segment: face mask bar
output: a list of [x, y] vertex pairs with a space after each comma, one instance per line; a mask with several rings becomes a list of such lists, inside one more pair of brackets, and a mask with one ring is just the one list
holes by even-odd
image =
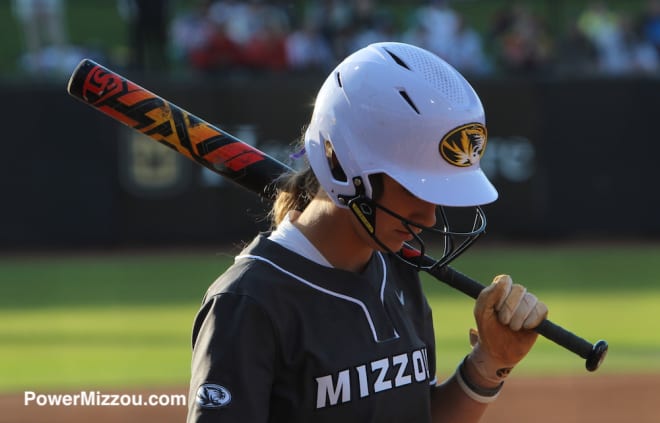
[[[394, 254], [401, 260], [420, 270], [428, 270], [446, 265], [455, 259], [477, 240], [486, 229], [486, 216], [480, 206], [473, 207], [474, 215], [469, 218], [466, 212], [471, 207], [450, 207], [438, 206], [436, 210], [436, 225], [432, 227], [424, 226], [408, 220], [394, 212], [361, 195], [350, 199], [347, 204], [377, 244], [386, 251], [393, 253], [376, 237], [376, 209], [379, 209], [401, 221], [403, 226], [414, 239], [405, 244], [401, 251]], [[442, 254], [438, 259], [427, 257], [427, 243], [434, 245], [441, 245]], [[424, 241], [421, 236], [422, 232], [429, 241]], [[458, 222], [458, 224], [451, 225], [449, 220]], [[422, 230], [417, 234], [415, 229]], [[441, 240], [435, 240], [438, 236]]]
[[[398, 252], [397, 257], [409, 264], [421, 270], [428, 270], [447, 265], [471, 246], [485, 231], [487, 222], [484, 211], [480, 207], [466, 208], [468, 207], [452, 208], [441, 206], [437, 207], [436, 225], [432, 227], [426, 227], [410, 221], [383, 207], [376, 205], [383, 211], [399, 219], [409, 233], [413, 236], [413, 240], [405, 244], [402, 250]], [[440, 246], [441, 256], [431, 259], [427, 254], [427, 245]], [[469, 222], [464, 222], [470, 214], [466, 213], [471, 209], [474, 210]], [[415, 233], [415, 229], [422, 229], [421, 233]], [[460, 223], [452, 225], [450, 221]], [[453, 216], [449, 216], [451, 210]], [[422, 234], [426, 240], [422, 240]]]

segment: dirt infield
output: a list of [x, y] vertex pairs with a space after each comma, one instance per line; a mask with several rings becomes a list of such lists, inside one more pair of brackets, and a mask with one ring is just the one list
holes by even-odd
[[[623, 422], [650, 423], [660, 423], [660, 374], [628, 376], [624, 375], [603, 375], [590, 374], [576, 377], [512, 378], [498, 400], [491, 406], [482, 422], [487, 423], [522, 422], [545, 423], [619, 423]], [[108, 423], [113, 422], [134, 423], [141, 422], [177, 423], [185, 421], [186, 407], [72, 407], [24, 406], [22, 395], [0, 395], [0, 423], [72, 423], [83, 422]], [[182, 389], [158, 390], [158, 394], [174, 393], [179, 394], [186, 391]]]

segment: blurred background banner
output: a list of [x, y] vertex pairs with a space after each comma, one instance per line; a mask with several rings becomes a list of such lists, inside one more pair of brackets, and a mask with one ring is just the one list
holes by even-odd
[[329, 69], [346, 54], [371, 42], [387, 40], [412, 42], [437, 53], [464, 73], [480, 94], [486, 108], [490, 139], [483, 166], [501, 193], [500, 199], [489, 207], [489, 239], [656, 238], [660, 232], [660, 220], [653, 218], [660, 200], [653, 186], [658, 143], [653, 140], [653, 124], [660, 106], [660, 2], [656, 0], [622, 1], [482, 1], [474, 0], [397, 2], [379, 1], [164, 1], [7, 0], [0, 2], [0, 111], [5, 118], [0, 173], [4, 199], [0, 214], [0, 248], [106, 247], [220, 244], [250, 237], [253, 231], [266, 229], [264, 206], [252, 195], [66, 96], [65, 82], [80, 59], [88, 56], [295, 167], [288, 157], [310, 116], [315, 94]]
[[[4, 200], [0, 213], [0, 248], [170, 246], [222, 244], [248, 238], [257, 230], [267, 229], [264, 206], [256, 196], [66, 95], [64, 84], [43, 84], [28, 80], [0, 82], [0, 114], [10, 118], [4, 123], [3, 148], [0, 157], [0, 178]], [[654, 124], [660, 105], [660, 79], [645, 78], [544, 78], [477, 78], [473, 82], [487, 109], [489, 139], [483, 167], [501, 193], [498, 202], [487, 206], [489, 225], [487, 239], [596, 239], [606, 237], [652, 239], [660, 235], [660, 221], [653, 216], [660, 206], [660, 197], [653, 187], [658, 178], [655, 163], [660, 152], [660, 144], [654, 141]], [[293, 166], [297, 164], [289, 159], [295, 141], [310, 116], [310, 105], [322, 78], [318, 75], [264, 75], [258, 79], [229, 78], [183, 80], [137, 77], [138, 83]]]

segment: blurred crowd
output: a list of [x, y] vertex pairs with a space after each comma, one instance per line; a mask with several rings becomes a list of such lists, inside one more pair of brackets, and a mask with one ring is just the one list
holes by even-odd
[[[384, 40], [409, 42], [435, 52], [465, 74], [478, 75], [574, 74], [599, 75], [660, 75], [660, 0], [649, 0], [633, 16], [617, 12], [605, 1], [592, 1], [561, 30], [553, 29], [546, 17], [538, 15], [522, 1], [511, 3], [490, 17], [487, 27], [478, 29], [447, 0], [429, 0], [407, 8], [404, 18], [376, 0], [306, 0], [303, 7], [292, 7], [290, 2], [215, 0], [197, 0], [184, 2], [189, 6], [173, 8], [172, 0], [116, 0], [118, 13], [124, 20], [129, 33], [127, 67], [146, 72], [166, 72], [174, 68], [209, 74], [234, 71], [279, 72], [327, 71], [349, 53], [370, 43]], [[65, 0], [13, 0], [13, 14], [24, 29], [26, 51], [21, 65], [30, 72], [47, 70], [59, 63], [77, 60], [80, 55], [91, 56], [92, 52], [67, 44], [65, 26], [62, 16]]]

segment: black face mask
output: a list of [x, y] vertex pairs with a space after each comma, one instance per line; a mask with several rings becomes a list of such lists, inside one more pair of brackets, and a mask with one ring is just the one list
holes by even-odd
[[[446, 265], [456, 258], [463, 252], [484, 233], [486, 226], [486, 215], [480, 207], [456, 207], [436, 206], [436, 224], [431, 228], [409, 220], [379, 204], [362, 193], [363, 190], [358, 189], [359, 194], [349, 198], [343, 198], [344, 202], [356, 217], [374, 241], [384, 250], [395, 254], [401, 260], [421, 270], [428, 270]], [[377, 208], [402, 222], [403, 227], [411, 234], [413, 239], [405, 244], [403, 248], [397, 252], [392, 251], [381, 242], [376, 235], [376, 212]], [[442, 254], [437, 258], [430, 258], [427, 254], [427, 243], [442, 250]], [[362, 187], [361, 183], [357, 183], [355, 188]], [[421, 239], [422, 233], [426, 241]]]

